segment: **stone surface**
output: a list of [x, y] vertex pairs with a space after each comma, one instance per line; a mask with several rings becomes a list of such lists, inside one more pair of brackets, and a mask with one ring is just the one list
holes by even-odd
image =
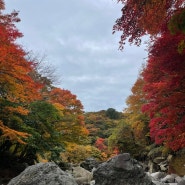
[[170, 183], [175, 183], [175, 178], [178, 176], [175, 174], [170, 174], [161, 179], [161, 182]]
[[93, 158], [88, 158], [80, 164], [80, 166], [87, 170], [91, 172], [93, 169], [93, 168], [97, 168], [100, 163], [101, 162], [99, 162]]
[[90, 183], [90, 185], [95, 185], [95, 180], [92, 180]]
[[148, 167], [149, 171], [148, 169], [149, 173], [154, 173], [160, 171], [160, 169], [159, 165], [155, 163], [151, 160], [150, 159], [148, 163]]
[[123, 153], [125, 154], [120, 154], [101, 164], [99, 166], [94, 172], [93, 176], [95, 181], [95, 185], [152, 185], [154, 184], [149, 177], [144, 171], [141, 166], [136, 160], [132, 159], [128, 153]]
[[38, 164], [27, 167], [21, 174], [11, 180], [8, 184], [9, 185], [77, 185], [77, 184], [72, 176], [61, 170], [56, 164], [52, 162], [47, 162], [49, 163], [38, 163]]
[[150, 176], [151, 176], [153, 180], [159, 180], [165, 177], [166, 175], [166, 173], [162, 172], [154, 172], [156, 173], [151, 173]]
[[158, 164], [166, 160], [166, 158], [164, 157], [155, 157], [153, 160], [154, 163]]
[[160, 170], [164, 172], [167, 172], [168, 170], [168, 163], [166, 159], [165, 161], [164, 161], [160, 163], [159, 164]]
[[183, 180], [179, 182], [178, 181], [177, 185], [185, 185], [185, 180]]
[[163, 183], [161, 183], [163, 182], [153, 180], [152, 182], [156, 185], [167, 185]]
[[132, 170], [134, 166], [133, 167], [133, 163], [130, 157], [130, 154], [126, 153], [123, 155], [119, 155], [114, 159], [116, 159], [113, 164], [114, 168], [120, 170], [118, 169], [127, 170]]
[[91, 181], [93, 177], [92, 173], [85, 169], [79, 166], [74, 167], [71, 169], [73, 169], [72, 174], [75, 179], [75, 181], [76, 181], [78, 185], [90, 184]]
[[175, 179], [175, 182], [179, 183], [179, 182], [183, 180], [183, 178], [179, 176], [178, 175]]
[[156, 173], [148, 174], [152, 179], [152, 182], [156, 185], [185, 185], [185, 179], [184, 181], [183, 177], [178, 176], [175, 174], [167, 174], [163, 172], [154, 172]]

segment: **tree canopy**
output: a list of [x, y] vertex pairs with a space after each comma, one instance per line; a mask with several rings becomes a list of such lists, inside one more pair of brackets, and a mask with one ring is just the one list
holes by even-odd
[[[123, 4], [122, 15], [116, 22], [113, 28], [113, 32], [118, 31], [122, 31], [120, 43], [120, 49], [123, 49], [126, 41], [133, 43], [139, 46], [141, 43], [142, 36], [149, 35], [150, 39], [148, 43], [148, 57], [146, 65], [141, 75], [143, 82], [142, 87], [138, 93], [133, 95], [128, 98], [127, 102], [131, 106], [126, 110], [131, 112], [129, 117], [133, 122], [133, 118], [139, 118], [141, 122], [139, 124], [141, 127], [142, 118], [136, 114], [135, 110], [139, 107], [149, 116], [150, 135], [154, 140], [156, 144], [162, 145], [174, 151], [184, 148], [185, 144], [185, 125], [184, 110], [185, 88], [184, 84], [185, 74], [185, 23], [184, 19], [185, 17], [185, 7], [184, 0], [136, 0], [117, 0]], [[132, 90], [137, 89], [136, 83], [142, 82], [138, 79]], [[142, 101], [136, 101], [139, 96], [142, 95]]]
[[[113, 27], [113, 32], [118, 31], [122, 31], [122, 33], [120, 41], [120, 49], [123, 49], [125, 42], [128, 38], [129, 43], [135, 43], [136, 45], [140, 45], [141, 43], [141, 37], [145, 35], [150, 34], [151, 37], [156, 36], [160, 34], [164, 26], [168, 25], [169, 21], [178, 10], [184, 8], [184, 1], [182, 0], [142, 0], [118, 0], [119, 3], [120, 1], [123, 5], [122, 12], [122, 16], [116, 20], [116, 22], [114, 26]], [[180, 29], [180, 30], [184, 30], [183, 22], [181, 17], [181, 19], [174, 19], [175, 24], [173, 25], [178, 25], [175, 29], [181, 28]]]
[[143, 72], [143, 76], [145, 81], [144, 90], [146, 94], [145, 98], [149, 101], [143, 107], [143, 111], [147, 112], [151, 116], [150, 127], [150, 132], [156, 143], [160, 144], [162, 143], [174, 150], [177, 150], [185, 146], [185, 111], [184, 107], [185, 101], [185, 81], [184, 83], [185, 75], [185, 50], [179, 53], [178, 48], [181, 41], [185, 39], [185, 35], [181, 33], [173, 35], [167, 30], [155, 42], [150, 48], [149, 57], [147, 65]]

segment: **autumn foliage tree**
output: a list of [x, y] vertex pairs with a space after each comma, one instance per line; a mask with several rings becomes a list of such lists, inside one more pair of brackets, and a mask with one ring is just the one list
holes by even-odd
[[68, 162], [78, 164], [84, 161], [88, 158], [92, 158], [92, 157], [96, 159], [96, 160], [100, 160], [100, 161], [104, 160], [104, 155], [102, 155], [101, 151], [97, 148], [91, 145], [80, 145], [73, 143], [69, 143], [71, 144], [67, 145], [65, 152], [64, 151], [61, 155], [64, 162]]
[[95, 145], [100, 151], [105, 152], [106, 152], [107, 148], [107, 146], [105, 144], [105, 139], [101, 138], [97, 138]]
[[50, 91], [49, 96], [49, 101], [55, 105], [60, 111], [63, 116], [61, 121], [57, 129], [61, 130], [63, 136], [63, 140], [66, 142], [75, 142], [79, 144], [85, 143], [87, 139], [88, 131], [85, 126], [84, 119], [83, 111], [83, 107], [80, 101], [80, 100], [77, 99], [76, 95], [74, 95], [68, 90], [66, 90], [58, 88], [54, 88]]
[[[134, 42], [136, 45], [140, 45], [141, 41], [141, 37], [147, 34], [149, 34], [152, 36], [156, 36], [161, 33], [162, 28], [167, 25], [172, 16], [176, 13], [176, 11], [182, 8], [184, 8], [184, 1], [182, 0], [148, 0], [150, 1], [144, 0], [118, 0], [119, 3], [120, 1], [123, 5], [122, 11], [122, 15], [118, 20], [117, 18], [116, 23], [113, 28], [113, 32], [117, 31], [121, 31], [123, 32], [121, 36], [120, 45], [120, 47], [122, 50], [126, 40], [128, 39], [129, 42], [132, 43]], [[181, 31], [183, 28], [183, 21], [179, 21], [177, 25], [181, 25]]]
[[16, 129], [16, 124], [21, 124], [21, 120], [20, 115], [25, 115], [29, 112], [26, 106], [29, 102], [39, 99], [40, 97], [39, 91], [41, 87], [40, 83], [35, 83], [29, 75], [33, 68], [33, 63], [26, 60], [25, 57], [27, 53], [22, 49], [20, 45], [16, 44], [16, 40], [23, 35], [15, 28], [15, 23], [19, 21], [17, 15], [17, 11], [10, 14], [3, 14], [2, 10], [4, 9], [4, 2], [1, 0], [0, 3], [0, 49], [0, 106], [1, 104], [0, 111], [0, 118], [1, 122], [0, 126], [1, 136], [1, 140], [12, 140], [24, 143], [21, 138], [29, 137], [27, 133], [19, 132]]
[[54, 161], [59, 159], [60, 154], [64, 149], [64, 144], [62, 141], [62, 134], [59, 130], [55, 129], [57, 128], [57, 124], [61, 121], [61, 117], [60, 113], [55, 106], [45, 101], [34, 101], [36, 102], [32, 102], [29, 106], [30, 110], [29, 114], [24, 117], [24, 124], [20, 129], [31, 134], [30, 135], [26, 140], [26, 145], [22, 151], [21, 153], [25, 153], [24, 154], [26, 157], [31, 155], [36, 156], [39, 154], [43, 158]]
[[144, 89], [148, 103], [143, 106], [143, 111], [149, 114], [151, 119], [150, 124], [150, 132], [151, 136], [157, 144], [162, 144], [174, 150], [182, 149], [185, 145], [185, 84], [185, 51], [183, 48], [179, 53], [179, 43], [185, 40], [185, 34], [179, 33], [172, 35], [167, 28], [161, 35], [161, 37], [156, 39], [153, 45], [149, 49], [149, 56], [148, 63], [142, 75], [143, 75], [145, 82]]
[[142, 36], [149, 34], [151, 39], [148, 46], [149, 52], [148, 61], [147, 65], [142, 74], [144, 82], [144, 91], [146, 102], [142, 109], [146, 113], [150, 116], [150, 134], [151, 136], [157, 144], [163, 145], [175, 151], [183, 148], [185, 141], [184, 97], [185, 99], [184, 88], [184, 81], [185, 77], [184, 68], [185, 36], [184, 37], [185, 29], [184, 23], [185, 11], [185, 5], [183, 0], [152, 0], [148, 1], [144, 0], [117, 0], [123, 3], [122, 14], [121, 18], [117, 19], [116, 23], [113, 28], [113, 32], [118, 31], [122, 31], [120, 44], [120, 48], [123, 49], [126, 40], [137, 45], [140, 45]]
[[138, 150], [139, 150], [138, 145], [134, 136], [133, 130], [130, 124], [128, 124], [125, 120], [121, 120], [119, 124], [117, 125], [113, 131], [111, 136], [108, 139], [108, 144], [109, 150], [113, 152], [114, 150], [118, 150], [120, 154], [121, 153], [129, 153], [133, 156], [135, 157], [139, 155]]
[[143, 77], [140, 75], [134, 84], [131, 90], [132, 94], [127, 98], [126, 102], [128, 107], [126, 108], [124, 112], [125, 114], [127, 123], [132, 127], [135, 139], [138, 144], [142, 148], [142, 152], [146, 147], [146, 146], [150, 145], [149, 126], [149, 118], [146, 113], [143, 113], [141, 109], [141, 108], [147, 101], [145, 98], [145, 93], [143, 92], [143, 88], [145, 83]]
[[[124, 119], [120, 121], [119, 122], [116, 127], [113, 131], [111, 135], [108, 139], [108, 146], [110, 151], [114, 152], [116, 149], [118, 153], [123, 152], [129, 152], [131, 155], [140, 160], [144, 157], [145, 157], [148, 151], [148, 147], [151, 143], [150, 144], [149, 128], [148, 126], [149, 122], [149, 118], [146, 114], [142, 112], [141, 107], [147, 102], [145, 98], [145, 95], [143, 91], [143, 87], [145, 83], [142, 76], [140, 75], [133, 86], [131, 90], [132, 94], [128, 97], [126, 102], [128, 107], [124, 110]], [[137, 152], [140, 151], [139, 153]]]

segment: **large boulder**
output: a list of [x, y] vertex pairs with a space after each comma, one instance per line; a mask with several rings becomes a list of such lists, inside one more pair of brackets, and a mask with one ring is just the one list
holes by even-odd
[[95, 185], [143, 185], [153, 185], [153, 183], [150, 178], [144, 171], [141, 165], [136, 160], [132, 159], [128, 153], [122, 153], [124, 154], [120, 154], [101, 164], [99, 166], [94, 172], [93, 175], [95, 181]]
[[185, 179], [179, 182], [178, 183], [177, 185], [185, 185]]
[[38, 163], [38, 164], [27, 167], [21, 174], [11, 180], [8, 184], [9, 185], [51, 185], [77, 185], [77, 184], [73, 177], [60, 169], [54, 162], [50, 162], [46, 163]]

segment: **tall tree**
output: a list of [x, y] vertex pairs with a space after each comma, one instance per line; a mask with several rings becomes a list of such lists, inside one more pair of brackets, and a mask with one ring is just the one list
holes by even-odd
[[61, 131], [65, 142], [72, 142], [80, 144], [86, 142], [88, 131], [85, 126], [84, 119], [83, 111], [83, 107], [80, 101], [80, 100], [77, 99], [76, 95], [74, 95], [68, 90], [66, 90], [58, 88], [53, 88], [49, 94], [49, 101], [55, 105], [60, 111], [63, 116], [63, 117], [57, 129]]
[[143, 91], [144, 81], [141, 75], [140, 75], [133, 86], [131, 90], [132, 94], [128, 97], [126, 102], [128, 107], [125, 111], [126, 119], [127, 121], [131, 126], [133, 130], [134, 135], [136, 139], [136, 141], [143, 149], [148, 145], [150, 144], [149, 127], [149, 117], [145, 114], [147, 113], [143, 113], [141, 109], [144, 103], [145, 104], [147, 102], [145, 98], [145, 95]]
[[[13, 138], [18, 141], [22, 141], [20, 136], [21, 136], [19, 132], [14, 132], [18, 130], [16, 130], [16, 124], [21, 123], [20, 118], [19, 120], [19, 115], [24, 115], [28, 113], [26, 106], [31, 101], [39, 99], [40, 97], [39, 91], [41, 87], [40, 83], [35, 83], [32, 79], [29, 74], [33, 68], [33, 63], [26, 60], [25, 57], [27, 53], [22, 49], [20, 45], [16, 44], [16, 39], [20, 38], [23, 35], [15, 28], [15, 23], [19, 21], [19, 19], [17, 16], [17, 11], [10, 14], [3, 14], [2, 10], [4, 9], [4, 1], [0, 0], [0, 61], [0, 100], [1, 110], [0, 114], [1, 126], [0, 131], [1, 129], [1, 139], [6, 139], [10, 140]], [[28, 134], [22, 133], [22, 135], [26, 136]], [[11, 135], [14, 134], [14, 137]]]
[[21, 155], [25, 154], [24, 155], [24, 157], [29, 157], [31, 152], [31, 154], [36, 158], [36, 154], [40, 154], [44, 159], [46, 153], [48, 155], [47, 159], [54, 160], [58, 160], [60, 156], [60, 152], [63, 151], [64, 147], [64, 143], [62, 141], [62, 137], [61, 132], [57, 130], [57, 125], [60, 121], [61, 119], [61, 115], [59, 111], [55, 108], [55, 106], [45, 101], [36, 101], [32, 103], [31, 103], [29, 107], [30, 107], [30, 111], [28, 115], [24, 117], [24, 124], [20, 128], [22, 131], [30, 133], [32, 135], [27, 139], [26, 140], [26, 145], [22, 151]]
[[150, 47], [149, 52], [149, 56], [148, 63], [142, 75], [143, 75], [145, 81], [144, 90], [146, 94], [147, 104], [143, 106], [143, 111], [148, 113], [151, 117], [150, 126], [150, 130], [151, 136], [157, 144], [163, 144], [173, 150], [177, 150], [185, 147], [185, 86], [185, 49], [181, 49], [180, 53], [178, 49], [181, 41], [185, 40], [185, 35], [181, 33], [171, 35], [167, 28], [161, 35], [161, 37], [155, 40], [154, 45]]

